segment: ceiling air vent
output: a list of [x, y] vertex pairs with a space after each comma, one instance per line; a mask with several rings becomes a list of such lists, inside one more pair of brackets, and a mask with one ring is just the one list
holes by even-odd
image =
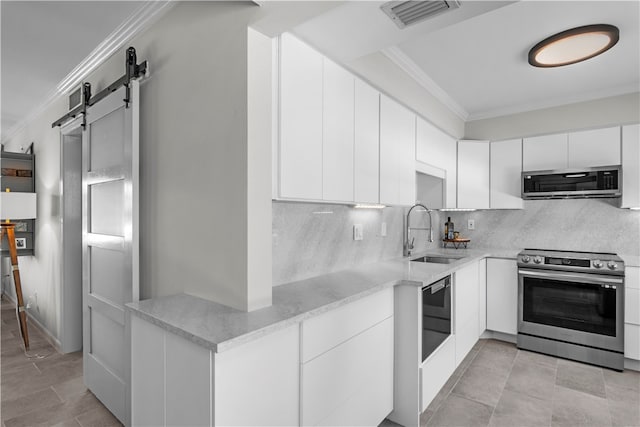
[[393, 1], [383, 4], [381, 8], [396, 24], [401, 29], [424, 20], [435, 16], [450, 10], [456, 9], [460, 7], [459, 1], [455, 0], [444, 1], [440, 0], [424, 0], [422, 1]]

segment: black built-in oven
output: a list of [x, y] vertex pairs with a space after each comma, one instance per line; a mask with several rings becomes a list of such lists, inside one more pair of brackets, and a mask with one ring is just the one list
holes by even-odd
[[433, 351], [443, 343], [451, 334], [451, 276], [449, 275], [436, 282], [422, 288], [422, 361], [425, 361]]
[[602, 254], [533, 250], [526, 250], [518, 256], [518, 288], [518, 343], [519, 347], [621, 370], [623, 366], [624, 340], [624, 270], [623, 261], [613, 254]]

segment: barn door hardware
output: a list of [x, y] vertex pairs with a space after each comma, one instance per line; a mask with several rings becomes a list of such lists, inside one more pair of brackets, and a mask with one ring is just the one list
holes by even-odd
[[[129, 47], [126, 52], [125, 57], [125, 74], [117, 80], [95, 95], [91, 96], [90, 83], [85, 82], [83, 87], [89, 91], [83, 91], [84, 101], [80, 106], [73, 109], [59, 119], [52, 123], [52, 127], [61, 126], [70, 119], [74, 119], [77, 115], [81, 113], [85, 116], [86, 108], [95, 104], [124, 85], [126, 89], [124, 102], [127, 109], [130, 101], [130, 90], [129, 86], [132, 79], [136, 79], [147, 74], [148, 67], [146, 60], [137, 65], [137, 59], [135, 47]], [[86, 119], [83, 119], [83, 127], [86, 127]]]

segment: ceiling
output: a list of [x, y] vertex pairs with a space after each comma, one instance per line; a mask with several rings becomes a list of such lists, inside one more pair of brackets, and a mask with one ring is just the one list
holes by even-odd
[[16, 125], [33, 111], [55, 91], [58, 84], [109, 35], [141, 6], [144, 2], [130, 1], [9, 1], [1, 0], [0, 8], [1, 67], [0, 71], [1, 117], [2, 139]]
[[[461, 0], [462, 7], [401, 30], [380, 10], [381, 1], [291, 2], [262, 1], [262, 22], [255, 23], [257, 28], [272, 36], [282, 31], [291, 31], [330, 57], [347, 66], [370, 55], [384, 54], [464, 120], [473, 120], [640, 91], [640, 1], [495, 1]], [[2, 139], [55, 92], [57, 85], [104, 40], [148, 1], [6, 1], [1, 2], [1, 81]], [[620, 28], [620, 42], [605, 54], [584, 62], [561, 68], [543, 69], [531, 67], [527, 62], [527, 51], [540, 40], [563, 30], [592, 23], [609, 23]]]

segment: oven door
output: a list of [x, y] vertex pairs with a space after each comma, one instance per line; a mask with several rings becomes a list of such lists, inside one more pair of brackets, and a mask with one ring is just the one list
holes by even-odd
[[544, 270], [521, 269], [519, 271], [518, 299], [518, 333], [522, 333], [587, 346], [620, 352], [624, 351], [623, 315], [624, 311], [624, 279], [619, 276], [563, 272]]

